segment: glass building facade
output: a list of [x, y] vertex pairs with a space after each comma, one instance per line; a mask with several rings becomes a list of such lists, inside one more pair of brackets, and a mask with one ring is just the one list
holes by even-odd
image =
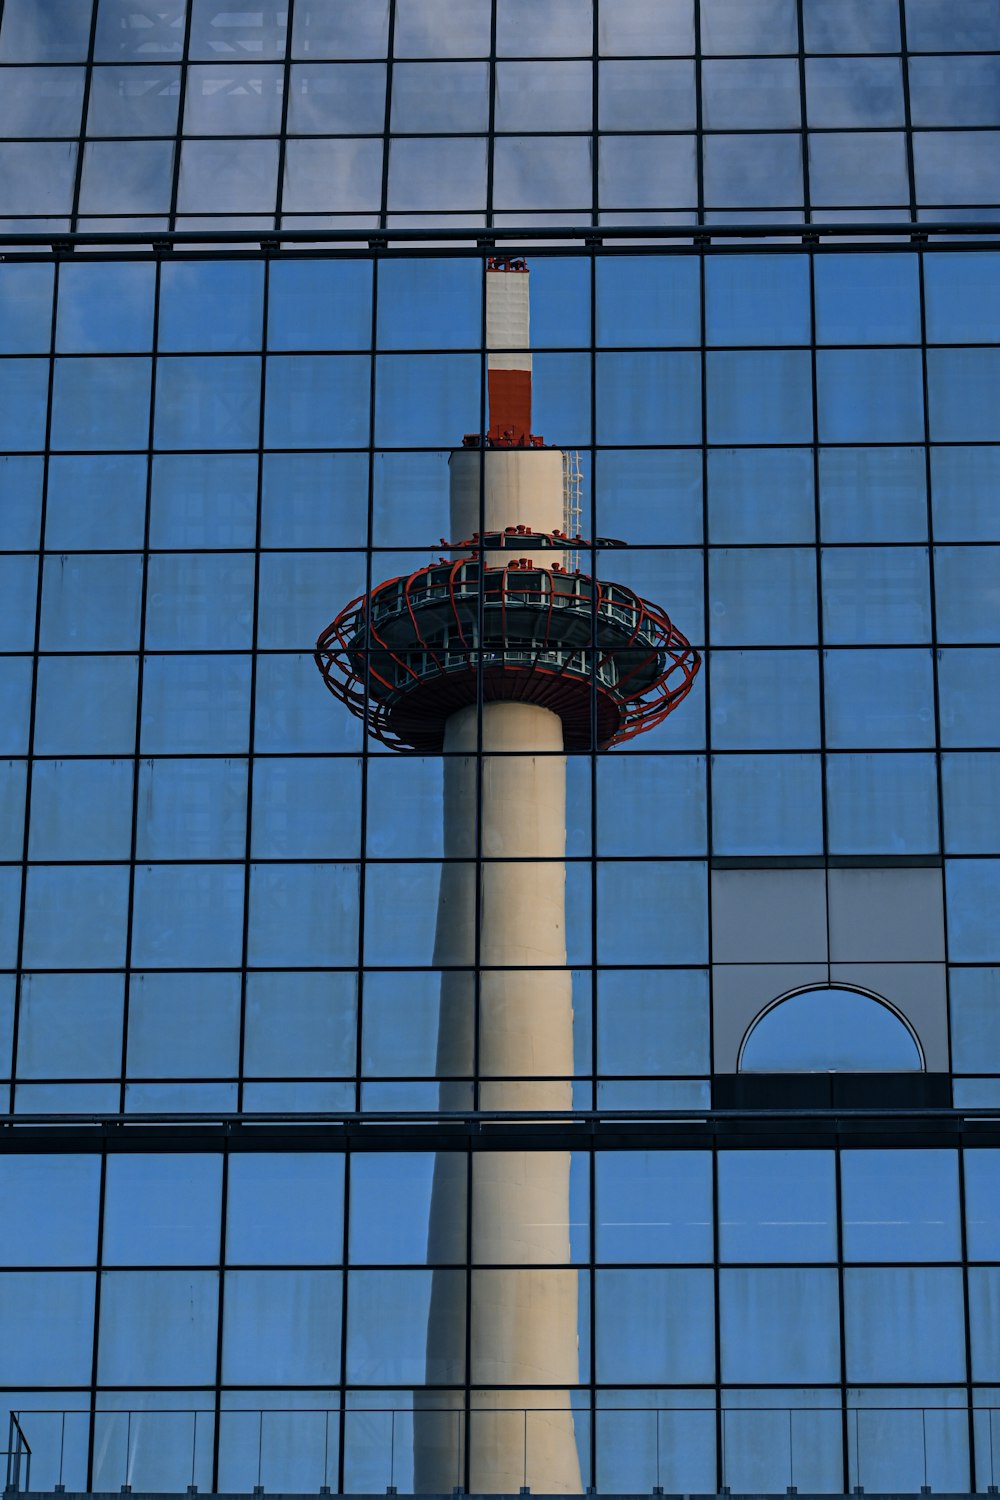
[[[452, 1433], [453, 1487], [482, 1489], [476, 1432], [490, 1428], [537, 1492], [547, 1411], [568, 1405], [583, 1485], [602, 1491], [984, 1491], [1000, 1482], [1000, 233], [1000, 15], [995, 0], [276, 0], [0, 0], [0, 1204], [0, 1409], [20, 1412], [36, 1489], [411, 1490], [427, 1431]], [[497, 880], [526, 881], [538, 850], [492, 834], [484, 790], [511, 752], [479, 739], [469, 820], [447, 819], [448, 753], [392, 753], [326, 693], [313, 658], [317, 637], [347, 602], [442, 555], [454, 452], [489, 458], [487, 259], [514, 253], [530, 263], [533, 429], [565, 454], [576, 567], [662, 604], [704, 660], [691, 694], [662, 725], [611, 750], [596, 738], [566, 756], [565, 953], [551, 991], [572, 994], [572, 1067], [499, 1074], [485, 1060], [498, 965], [483, 944]], [[485, 1312], [522, 1286], [542, 1300], [575, 1299], [575, 1349], [558, 1383], [498, 1378]], [[497, 1172], [530, 1182], [553, 1166], [567, 1177], [551, 1207], [566, 1253], [532, 1253], [539, 1201], [526, 1191], [494, 1232]], [[440, 892], [458, 877], [475, 893], [475, 922], [442, 957]], [[443, 986], [469, 1016], [465, 1047], [440, 1048]], [[509, 966], [546, 1006], [545, 976], [511, 951]], [[428, 1335], [444, 1298], [449, 1338]], [[447, 1234], [434, 1201], [449, 1180]]]

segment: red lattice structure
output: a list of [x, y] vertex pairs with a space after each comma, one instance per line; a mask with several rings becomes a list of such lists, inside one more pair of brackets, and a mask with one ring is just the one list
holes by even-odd
[[433, 562], [408, 575], [389, 579], [346, 605], [318, 639], [315, 659], [328, 689], [383, 743], [393, 749], [432, 752], [442, 749], [446, 720], [459, 709], [477, 703], [481, 675], [483, 702], [522, 701], [548, 708], [561, 717], [567, 751], [619, 744], [662, 723], [690, 691], [702, 659], [662, 609], [623, 586], [565, 570], [557, 561], [536, 562], [531, 554], [587, 547], [585, 540], [510, 527], [449, 546], [462, 555]]

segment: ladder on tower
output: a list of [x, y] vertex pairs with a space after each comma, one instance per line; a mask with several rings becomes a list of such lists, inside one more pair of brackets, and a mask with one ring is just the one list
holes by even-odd
[[[563, 530], [568, 537], [575, 538], [581, 534], [582, 526], [582, 474], [579, 450], [567, 450], [562, 453], [563, 485]], [[578, 571], [579, 565], [579, 551], [573, 550], [567, 552], [565, 565], [570, 572]]]

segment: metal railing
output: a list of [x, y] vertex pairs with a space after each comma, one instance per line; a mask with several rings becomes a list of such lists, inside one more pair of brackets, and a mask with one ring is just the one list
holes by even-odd
[[439, 1491], [483, 1490], [482, 1454], [500, 1449], [511, 1488], [546, 1490], [543, 1455], [552, 1418], [572, 1423], [585, 1487], [592, 1493], [870, 1493], [997, 1492], [1000, 1475], [1000, 1406], [739, 1405], [487, 1407], [450, 1405], [449, 1393], [420, 1392], [414, 1406], [57, 1410], [11, 1411], [6, 1495], [30, 1491], [32, 1455], [35, 1459], [35, 1490], [193, 1492], [200, 1490], [329, 1494], [414, 1492], [414, 1453], [430, 1454]]
[[[8, 1449], [5, 1454], [6, 1462], [5, 1494], [30, 1489], [30, 1482], [32, 1451], [16, 1414], [11, 1410], [9, 1417]], [[24, 1482], [22, 1486], [22, 1471]]]

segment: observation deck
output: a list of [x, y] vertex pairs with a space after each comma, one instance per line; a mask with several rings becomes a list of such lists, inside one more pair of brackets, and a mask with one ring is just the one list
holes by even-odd
[[477, 703], [481, 674], [483, 702], [520, 701], [546, 707], [561, 717], [566, 750], [604, 749], [659, 724], [686, 696], [700, 667], [700, 656], [662, 610], [626, 587], [567, 570], [558, 559], [589, 546], [585, 539], [514, 526], [444, 546], [462, 555], [430, 563], [407, 576], [391, 578], [350, 602], [318, 638], [315, 660], [327, 686], [386, 746], [432, 753], [442, 748], [446, 721], [456, 710]]

